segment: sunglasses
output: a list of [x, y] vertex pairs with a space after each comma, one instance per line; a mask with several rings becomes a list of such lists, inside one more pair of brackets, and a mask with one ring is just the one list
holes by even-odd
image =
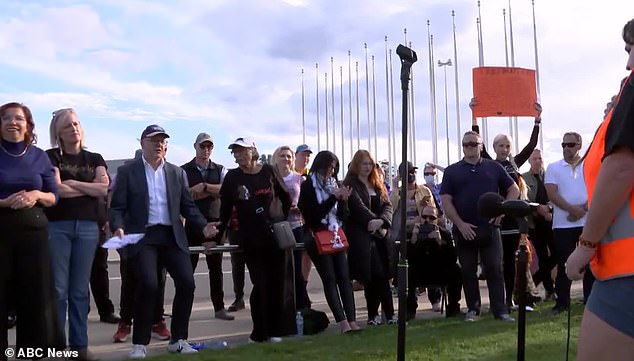
[[421, 219], [431, 220], [432, 221], [437, 219], [437, 217], [432, 215], [423, 215], [422, 214]]
[[436, 174], [432, 172], [426, 172], [425, 171], [424, 176], [433, 176]]
[[214, 149], [214, 147], [213, 143], [208, 143], [204, 144], [203, 142], [203, 144], [199, 144], [199, 148], [204, 149]]
[[562, 142], [561, 144], [562, 148], [572, 148], [578, 145], [580, 143], [572, 142]]
[[476, 147], [482, 143], [478, 142], [463, 142], [462, 145], [464, 147]]

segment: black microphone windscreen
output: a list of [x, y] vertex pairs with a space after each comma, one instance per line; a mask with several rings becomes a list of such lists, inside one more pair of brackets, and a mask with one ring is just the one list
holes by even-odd
[[502, 206], [504, 199], [500, 194], [492, 192], [488, 192], [480, 196], [478, 200], [478, 212], [482, 217], [489, 218], [493, 218], [498, 216], [503, 213]]

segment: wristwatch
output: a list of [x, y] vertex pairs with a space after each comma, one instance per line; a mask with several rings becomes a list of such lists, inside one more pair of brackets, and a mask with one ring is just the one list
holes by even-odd
[[578, 240], [578, 244], [585, 247], [595, 249], [599, 246], [599, 243], [595, 243], [590, 241], [586, 239], [582, 236], [580, 236]]

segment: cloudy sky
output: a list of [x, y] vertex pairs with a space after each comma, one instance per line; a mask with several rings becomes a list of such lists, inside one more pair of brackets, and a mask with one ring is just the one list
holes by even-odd
[[[0, 4], [0, 77], [0, 99], [26, 103], [34, 112], [40, 147], [48, 148], [47, 132], [52, 110], [74, 106], [84, 125], [88, 149], [101, 153], [106, 159], [129, 158], [138, 146], [137, 139], [145, 126], [154, 122], [165, 127], [171, 136], [168, 158], [179, 165], [193, 157], [192, 143], [199, 132], [206, 131], [215, 137], [214, 160], [234, 166], [227, 146], [234, 137], [253, 136], [262, 153], [270, 153], [278, 145], [296, 146], [302, 142], [302, 101], [301, 72], [304, 68], [306, 143], [318, 148], [315, 63], [319, 63], [320, 148], [326, 148], [325, 118], [327, 105], [332, 133], [330, 58], [334, 58], [337, 153], [349, 161], [348, 49], [351, 53], [353, 113], [356, 131], [356, 93], [355, 62], [359, 62], [359, 117], [361, 121], [361, 148], [367, 148], [367, 97], [370, 101], [370, 119], [374, 120], [375, 106], [379, 132], [378, 159], [388, 158], [385, 41], [391, 50], [404, 40], [403, 28], [420, 59], [414, 66], [417, 165], [432, 160], [427, 32], [426, 20], [431, 20], [435, 60], [453, 58], [451, 11], [456, 13], [461, 130], [468, 128], [471, 121], [468, 103], [472, 95], [471, 69], [478, 65], [476, 18], [477, 1], [333, 0], [191, 0], [169, 1], [101, 0], [88, 1], [4, 0]], [[586, 0], [535, 1], [546, 161], [553, 161], [561, 157], [561, 134], [574, 129], [589, 140], [601, 119], [606, 102], [618, 91], [619, 82], [626, 74], [626, 55], [621, 37], [622, 26], [634, 16], [632, 1], [616, 0], [602, 3]], [[505, 62], [503, 10], [509, 1], [483, 0], [481, 6], [485, 66], [503, 66]], [[534, 68], [532, 13], [530, 0], [511, 0], [516, 67]], [[442, 70], [436, 66], [437, 110], [439, 125], [438, 163], [446, 163], [444, 80]], [[448, 79], [451, 161], [457, 161], [455, 94], [453, 68], [448, 68]], [[400, 125], [399, 60], [393, 56], [395, 118]], [[376, 99], [374, 103], [371, 59], [369, 67], [369, 96], [366, 92], [365, 42], [375, 59]], [[489, 119], [489, 143], [498, 132], [508, 132], [508, 118]], [[526, 143], [533, 119], [519, 119], [519, 145]], [[340, 111], [340, 89], [343, 85], [345, 153], [341, 154]], [[329, 73], [326, 104], [325, 73]], [[327, 143], [333, 149], [333, 135]], [[344, 81], [340, 83], [340, 65]], [[356, 150], [356, 132], [352, 142]]]

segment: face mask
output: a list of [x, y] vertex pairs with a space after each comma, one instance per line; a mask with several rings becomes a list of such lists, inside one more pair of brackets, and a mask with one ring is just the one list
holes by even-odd
[[435, 177], [432, 175], [426, 175], [425, 178], [426, 183], [429, 184], [433, 184], [435, 181]]
[[416, 177], [415, 174], [408, 174], [408, 183], [414, 183], [416, 181]]

